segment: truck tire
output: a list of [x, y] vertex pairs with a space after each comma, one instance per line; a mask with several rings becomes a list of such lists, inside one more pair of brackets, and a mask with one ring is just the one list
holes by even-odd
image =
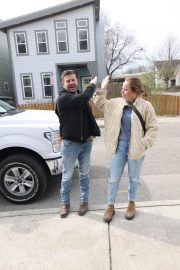
[[29, 203], [33, 201], [43, 194], [46, 188], [47, 184], [47, 174], [40, 161], [36, 158], [31, 155], [21, 154], [18, 154], [7, 157], [4, 160], [0, 162], [0, 190], [3, 196], [8, 200], [15, 203]]

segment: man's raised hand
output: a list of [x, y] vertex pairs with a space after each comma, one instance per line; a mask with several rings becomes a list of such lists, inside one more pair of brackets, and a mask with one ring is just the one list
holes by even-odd
[[97, 83], [97, 76], [96, 76], [90, 81], [90, 85], [92, 82], [95, 86]]

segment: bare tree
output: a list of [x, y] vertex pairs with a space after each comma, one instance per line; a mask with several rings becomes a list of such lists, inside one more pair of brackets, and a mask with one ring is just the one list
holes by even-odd
[[175, 70], [178, 64], [180, 64], [180, 59], [179, 61], [180, 55], [180, 44], [176, 37], [169, 36], [165, 42], [163, 44], [158, 50], [158, 61], [154, 61], [156, 67], [157, 67], [159, 76], [164, 82], [166, 86], [167, 88], [168, 86], [169, 80], [172, 78], [175, 72]]
[[135, 38], [122, 29], [118, 24], [111, 25], [107, 18], [105, 20], [105, 38], [106, 60], [106, 68], [107, 74], [112, 75], [117, 69], [121, 69], [126, 66], [140, 59], [142, 48], [138, 47], [136, 43]]
[[158, 56], [159, 60], [174, 60], [179, 58], [180, 56], [180, 44], [176, 37], [172, 36], [168, 36], [166, 40], [164, 41], [162, 45], [158, 50]]

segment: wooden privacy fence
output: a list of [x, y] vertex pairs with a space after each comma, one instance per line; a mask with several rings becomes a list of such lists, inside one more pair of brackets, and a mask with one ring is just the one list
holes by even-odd
[[[144, 96], [143, 98], [146, 100], [150, 101], [155, 110], [157, 116], [176, 116], [180, 115], [180, 96], [159, 95], [153, 95], [155, 96]], [[51, 103], [35, 103], [19, 105], [17, 106], [18, 108], [27, 109], [49, 110], [54, 110], [55, 108], [55, 103], [49, 102]], [[99, 113], [93, 104], [91, 100], [90, 103], [92, 110], [93, 113], [96, 118], [102, 118], [103, 116], [100, 112]], [[114, 91], [113, 94], [111, 92], [108, 97], [109, 98], [111, 98], [110, 95], [113, 95], [115, 97]], [[119, 93], [116, 97], [120, 96]]]
[[159, 95], [154, 95], [156, 96], [145, 96], [144, 99], [150, 101], [155, 110], [156, 114], [160, 116], [176, 116], [180, 115], [180, 96]]
[[23, 109], [27, 109], [40, 110], [54, 110], [55, 108], [55, 103], [51, 102], [47, 102], [49, 103], [31, 103], [18, 105], [17, 108]]
[[[180, 115], [180, 96], [164, 95], [154, 95], [152, 96], [143, 96], [144, 99], [150, 101], [155, 110], [156, 114], [159, 116], [167, 115], [168, 116], [175, 116]], [[116, 82], [118, 83], [112, 82], [114, 83], [110, 83], [108, 87], [108, 91], [107, 98], [109, 99], [118, 97], [121, 95], [122, 83]]]
[[[155, 110], [157, 116], [176, 116], [180, 115], [180, 96], [176, 96], [160, 95], [156, 95], [154, 96], [144, 96], [143, 98], [151, 103]], [[95, 105], [92, 105], [92, 109], [93, 113], [96, 118], [101, 118], [104, 116], [99, 112], [98, 112], [94, 106]]]

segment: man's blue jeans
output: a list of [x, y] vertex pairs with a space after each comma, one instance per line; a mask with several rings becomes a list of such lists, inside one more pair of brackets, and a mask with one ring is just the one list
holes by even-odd
[[110, 168], [110, 176], [108, 180], [108, 190], [107, 194], [108, 200], [108, 204], [114, 204], [118, 191], [121, 178], [123, 174], [126, 163], [128, 163], [128, 174], [129, 178], [128, 193], [128, 199], [134, 201], [136, 200], [137, 194], [137, 190], [138, 192], [140, 181], [139, 183], [140, 171], [144, 157], [144, 156], [137, 160], [133, 160], [128, 158], [129, 142], [121, 140], [119, 140], [118, 145], [116, 151], [116, 153], [112, 155], [111, 159]]
[[70, 195], [72, 178], [76, 160], [78, 160], [79, 175], [80, 189], [80, 201], [83, 202], [88, 202], [89, 188], [89, 177], [90, 159], [90, 155], [92, 147], [92, 141], [90, 140], [84, 143], [79, 143], [64, 139], [63, 138], [61, 146], [62, 156], [62, 179], [60, 192], [61, 198], [62, 203], [65, 204], [70, 203]]

